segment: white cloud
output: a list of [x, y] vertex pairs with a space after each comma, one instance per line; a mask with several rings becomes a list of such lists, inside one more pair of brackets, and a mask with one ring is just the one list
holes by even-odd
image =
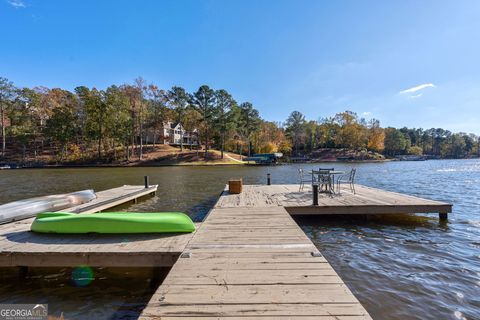
[[7, 2], [12, 6], [16, 8], [25, 8], [26, 6], [26, 4], [22, 1], [24, 0], [8, 0]]
[[362, 116], [367, 117], [371, 115], [371, 112], [367, 111], [368, 112], [364, 112], [363, 111]]
[[418, 93], [420, 94], [417, 94], [409, 96], [410, 99], [414, 99], [419, 98], [424, 94], [422, 93]]
[[436, 87], [434, 84], [430, 83], [425, 83], [405, 90], [398, 92], [401, 94], [415, 93], [416, 92], [423, 89], [431, 87], [432, 88]]

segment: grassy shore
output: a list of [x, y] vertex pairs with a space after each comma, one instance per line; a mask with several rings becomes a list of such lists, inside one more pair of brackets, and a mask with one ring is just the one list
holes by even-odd
[[156, 151], [146, 154], [141, 161], [135, 161], [128, 164], [132, 166], [167, 166], [171, 165], [188, 166], [197, 166], [202, 165], [206, 166], [219, 165], [242, 165], [246, 163], [241, 160], [241, 156], [237, 154], [229, 152], [224, 152], [224, 157], [222, 159], [220, 150], [209, 150], [206, 159], [204, 150], [193, 150], [185, 149], [181, 152], [180, 148], [175, 148], [167, 146], [163, 146]]
[[67, 157], [61, 162], [58, 161], [51, 150], [47, 150], [35, 158], [31, 157], [27, 157], [23, 160], [18, 156], [18, 152], [7, 152], [8, 157], [2, 161], [0, 163], [7, 164], [18, 167], [120, 167], [143, 166], [202, 166], [225, 165], [241, 165], [245, 164], [240, 155], [229, 152], [224, 152], [223, 159], [220, 151], [211, 149], [205, 157], [205, 150], [192, 150], [187, 147], [182, 148], [165, 145], [146, 145], [143, 149], [142, 159], [139, 159], [138, 148], [134, 155], [127, 161], [122, 153], [123, 150], [119, 149], [117, 153], [117, 161], [113, 155], [108, 155], [109, 160], [99, 161], [95, 150], [92, 150], [80, 157], [74, 159]]

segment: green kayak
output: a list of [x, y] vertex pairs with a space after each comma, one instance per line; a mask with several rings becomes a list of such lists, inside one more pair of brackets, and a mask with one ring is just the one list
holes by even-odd
[[123, 234], [128, 233], [167, 233], [190, 232], [195, 231], [195, 227], [191, 219], [183, 213], [177, 212], [145, 213], [114, 212], [110, 212], [87, 214], [61, 213], [47, 213], [38, 214], [31, 226], [31, 230], [35, 232], [46, 233], [80, 234], [89, 233]]

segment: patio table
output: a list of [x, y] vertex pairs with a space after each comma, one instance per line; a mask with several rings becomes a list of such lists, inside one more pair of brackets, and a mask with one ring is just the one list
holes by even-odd
[[[335, 175], [341, 175], [345, 174], [345, 171], [333, 170], [313, 170], [309, 172], [312, 174], [312, 184], [314, 183], [316, 174], [318, 178], [321, 175], [326, 175], [330, 176], [330, 181], [329, 186], [324, 190], [320, 190], [319, 188], [319, 192], [334, 194], [335, 179]], [[316, 179], [317, 182], [321, 179]]]

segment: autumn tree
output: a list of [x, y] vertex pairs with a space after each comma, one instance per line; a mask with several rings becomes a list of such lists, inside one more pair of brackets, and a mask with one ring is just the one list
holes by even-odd
[[365, 128], [359, 121], [357, 114], [353, 112], [349, 111], [345, 111], [335, 115], [334, 120], [339, 126], [339, 129], [336, 136], [336, 144], [344, 148], [359, 150], [365, 148], [367, 144], [367, 136]]
[[216, 109], [214, 113], [215, 117], [215, 125], [219, 131], [220, 135], [220, 140], [221, 158], [224, 159], [225, 139], [227, 131], [232, 127], [232, 123], [233, 119], [231, 111], [236, 104], [236, 102], [230, 94], [226, 90], [220, 89], [222, 90], [216, 90], [214, 94], [215, 96], [215, 109]]
[[214, 121], [215, 117], [215, 92], [210, 87], [206, 85], [202, 85], [191, 97], [191, 103], [193, 107], [201, 116], [201, 129], [205, 144], [205, 161], [208, 155], [209, 141], [210, 135]]
[[410, 142], [401, 131], [395, 128], [390, 127], [385, 129], [384, 149], [386, 154], [393, 156], [400, 154], [406, 153], [410, 146]]
[[96, 88], [90, 89], [86, 87], [77, 87], [75, 90], [85, 109], [86, 115], [86, 133], [89, 139], [97, 141], [97, 154], [99, 161], [102, 157], [102, 147], [104, 140], [109, 115], [111, 115], [111, 110], [106, 102], [105, 96], [105, 92]]
[[[52, 141], [57, 150], [56, 155], [57, 162], [62, 162], [66, 154], [68, 144], [73, 142], [78, 130], [79, 119], [76, 111], [77, 97], [72, 93], [65, 90], [55, 89], [54, 92], [50, 93], [49, 98], [51, 105], [50, 115], [46, 121], [46, 125], [44, 131], [45, 135]], [[87, 94], [86, 89], [83, 93]]]
[[322, 119], [320, 124], [317, 128], [318, 144], [323, 147], [327, 148], [331, 148], [336, 147], [335, 143], [336, 139], [336, 135], [340, 128], [338, 124], [331, 118]]
[[312, 120], [305, 123], [305, 127], [306, 145], [306, 149], [311, 152], [311, 151], [315, 150], [318, 146], [319, 139], [318, 138], [319, 133], [317, 120], [316, 122]]
[[[168, 102], [174, 112], [176, 121], [182, 125], [185, 129], [185, 123], [188, 119], [186, 117], [190, 102], [192, 98], [186, 91], [184, 88], [177, 86], [173, 86], [167, 93]], [[181, 130], [180, 143], [181, 149], [183, 152], [183, 130]]]
[[156, 141], [159, 135], [159, 130], [163, 127], [165, 122], [170, 118], [170, 114], [167, 107], [168, 100], [168, 96], [166, 91], [160, 89], [155, 85], [152, 84], [148, 86], [148, 94], [149, 99], [148, 104], [148, 125], [153, 131], [153, 148], [155, 148]]
[[259, 130], [254, 133], [253, 138], [255, 150], [260, 153], [272, 153], [276, 152], [289, 153], [291, 152], [291, 145], [283, 130], [278, 123], [266, 121], [261, 121], [259, 126]]
[[[127, 145], [127, 153], [126, 158], [129, 160], [130, 154], [134, 155], [137, 148], [137, 143], [138, 137], [142, 135], [143, 128], [140, 127], [140, 123], [143, 123], [142, 116], [143, 103], [144, 105], [143, 96], [143, 89], [136, 85], [123, 84], [120, 88], [125, 94], [128, 98], [129, 106], [129, 111], [131, 120], [130, 123], [131, 128], [130, 129], [130, 149]], [[140, 148], [139, 153], [139, 158], [141, 158], [143, 152]]]
[[367, 149], [370, 150], [381, 153], [384, 149], [385, 147], [384, 142], [385, 138], [385, 134], [384, 130], [380, 127], [380, 123], [377, 119], [372, 119], [369, 123], [368, 128], [368, 132], [367, 134], [368, 138]]
[[295, 154], [298, 155], [299, 145], [304, 137], [305, 133], [305, 123], [306, 125], [305, 116], [301, 112], [297, 111], [293, 111], [287, 119], [285, 124], [286, 126], [286, 131], [292, 140], [295, 150]]
[[16, 89], [12, 82], [5, 78], [0, 77], [0, 123], [2, 135], [2, 157], [6, 156], [5, 155], [6, 145], [6, 128], [8, 124], [8, 110], [12, 107], [16, 94]]
[[130, 116], [130, 107], [129, 98], [121, 88], [114, 85], [109, 87], [105, 91], [105, 100], [106, 108], [110, 113], [107, 120], [107, 134], [111, 142], [113, 153], [113, 158], [117, 160], [117, 149], [118, 145], [122, 146], [126, 159], [127, 157], [128, 141], [132, 134], [131, 130], [132, 126], [131, 124], [132, 120]]
[[260, 119], [258, 110], [256, 110], [250, 102], [245, 102], [240, 104], [238, 111], [239, 112], [237, 121], [238, 121], [237, 127], [240, 134], [246, 141], [248, 145], [248, 156], [251, 156], [252, 152], [252, 137], [253, 133], [259, 129]]
[[45, 122], [51, 115], [51, 105], [48, 105], [50, 90], [44, 90], [25, 88], [17, 90], [17, 95], [13, 109], [10, 117], [15, 126], [11, 128], [14, 138], [22, 144], [22, 160], [23, 162], [27, 151], [27, 146], [33, 144], [34, 157], [36, 160], [38, 154], [37, 147], [37, 138], [42, 137], [43, 126]]

